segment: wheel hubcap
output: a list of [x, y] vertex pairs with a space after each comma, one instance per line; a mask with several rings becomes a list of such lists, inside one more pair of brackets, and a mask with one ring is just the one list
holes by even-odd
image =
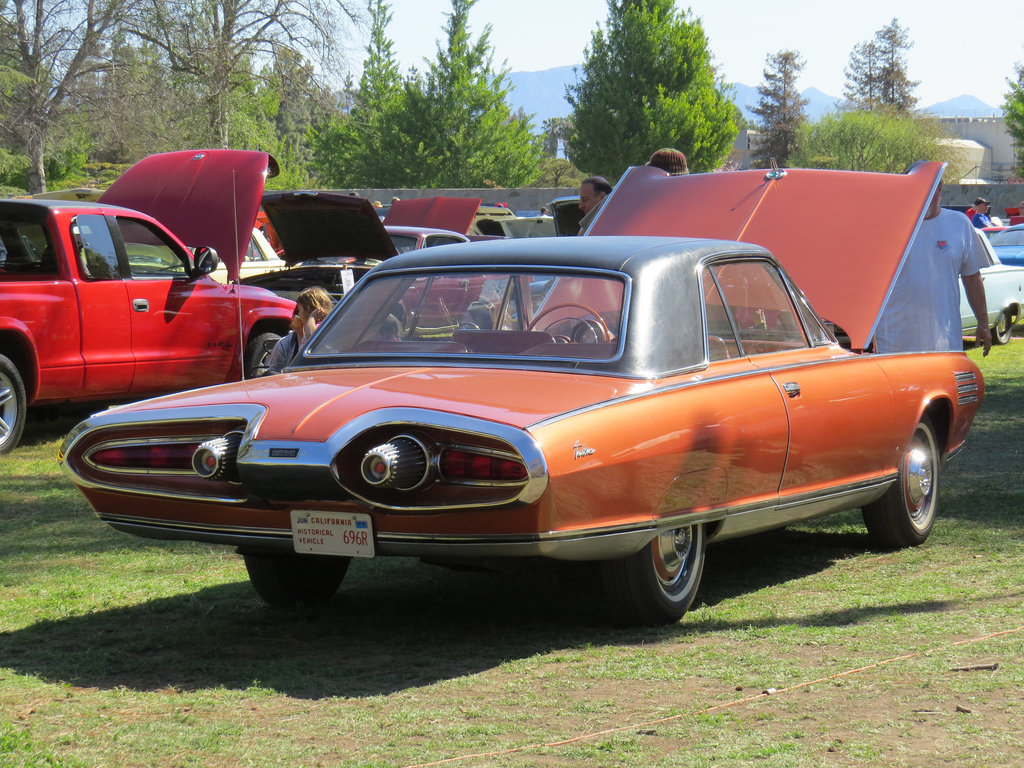
[[906, 472], [906, 489], [908, 497], [913, 507], [918, 508], [931, 491], [933, 482], [933, 468], [929, 453], [920, 448], [915, 448], [907, 455]]
[[693, 545], [693, 539], [690, 527], [661, 532], [657, 537], [654, 555], [656, 571], [661, 582], [666, 585], [671, 585], [677, 582], [685, 571], [685, 567]]

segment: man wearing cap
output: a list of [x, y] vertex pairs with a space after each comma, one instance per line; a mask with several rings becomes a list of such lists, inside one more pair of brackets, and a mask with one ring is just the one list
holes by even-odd
[[978, 228], [991, 227], [993, 224], [989, 215], [990, 206], [990, 202], [982, 197], [978, 197], [974, 203], [975, 212], [971, 220], [974, 227]]

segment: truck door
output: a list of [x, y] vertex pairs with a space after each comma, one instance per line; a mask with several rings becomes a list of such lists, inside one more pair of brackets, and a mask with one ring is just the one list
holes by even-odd
[[190, 259], [181, 247], [148, 221], [119, 215], [116, 219], [117, 230], [123, 243], [128, 278], [125, 282], [131, 309], [132, 347], [137, 365], [131, 392], [141, 394], [180, 390], [229, 381], [233, 363], [238, 355], [238, 324], [234, 297], [228, 288], [207, 277], [191, 279], [189, 273]]
[[72, 238], [76, 251], [77, 268], [80, 278], [76, 283], [82, 333], [81, 339], [84, 374], [81, 399], [127, 394], [132, 384], [135, 365], [131, 341], [131, 321], [128, 296], [114, 241], [104, 216], [84, 213], [71, 221]]

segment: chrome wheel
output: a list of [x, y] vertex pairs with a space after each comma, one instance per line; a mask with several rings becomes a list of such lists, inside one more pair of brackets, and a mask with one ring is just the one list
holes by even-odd
[[6, 452], [14, 448], [19, 442], [27, 416], [27, 405], [25, 389], [19, 371], [7, 357], [0, 355], [0, 453]]

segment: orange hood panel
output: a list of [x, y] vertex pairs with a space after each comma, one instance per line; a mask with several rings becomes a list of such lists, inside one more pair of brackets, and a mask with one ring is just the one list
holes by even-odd
[[674, 176], [647, 166], [630, 168], [614, 189], [587, 235], [652, 235], [714, 238], [754, 243], [770, 250], [782, 263], [822, 317], [846, 330], [855, 349], [866, 347], [889, 292], [944, 167], [938, 162], [920, 165], [909, 175], [796, 169], [777, 172], [757, 170]]

